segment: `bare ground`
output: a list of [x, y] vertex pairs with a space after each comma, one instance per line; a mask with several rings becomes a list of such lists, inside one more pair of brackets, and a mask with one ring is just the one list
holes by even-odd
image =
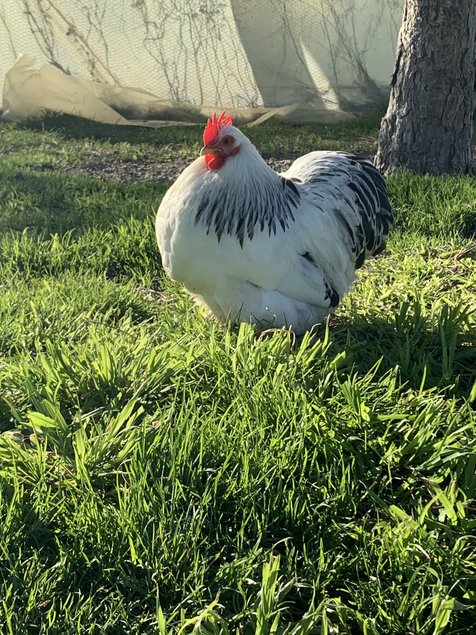
[[[99, 160], [89, 161], [83, 164], [66, 168], [65, 171], [74, 174], [108, 180], [114, 180], [128, 182], [136, 182], [150, 180], [155, 180], [171, 182], [190, 164], [190, 160], [183, 158], [177, 158], [173, 161], [158, 162], [145, 159], [133, 160], [112, 159], [109, 157], [105, 160]], [[282, 159], [270, 158], [266, 161], [278, 172], [284, 171], [293, 163], [294, 158], [286, 158]], [[48, 167], [42, 166], [43, 171]]]

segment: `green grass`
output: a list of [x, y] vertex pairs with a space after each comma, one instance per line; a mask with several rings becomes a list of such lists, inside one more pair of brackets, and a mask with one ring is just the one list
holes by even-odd
[[[203, 125], [164, 126], [155, 129], [135, 127], [109, 126], [69, 116], [50, 116], [40, 122], [34, 121], [26, 125], [3, 124], [0, 140], [0, 153], [6, 153], [9, 165], [21, 168], [29, 166], [51, 170], [72, 165], [80, 165], [88, 161], [99, 159], [139, 160], [147, 158], [152, 161], [173, 161], [177, 156], [192, 160], [196, 157], [201, 147]], [[254, 127], [243, 129], [265, 157], [277, 157], [302, 154], [304, 150], [324, 149], [341, 150], [370, 154], [375, 152], [377, 135], [380, 121], [379, 117], [374, 116], [350, 121], [339, 125], [310, 125], [288, 126], [270, 122]]]
[[[0, 126], [0, 403], [0, 632], [8, 634], [141, 633], [441, 635], [472, 632], [476, 619], [476, 387], [476, 253], [475, 240], [476, 181], [470, 177], [418, 177], [405, 173], [392, 176], [390, 187], [397, 220], [386, 254], [365, 265], [352, 292], [329, 322], [294, 347], [286, 332], [257, 340], [246, 326], [236, 331], [215, 324], [197, 311], [181, 288], [163, 278], [153, 230], [154, 212], [166, 187], [159, 183], [117, 183], [69, 175], [64, 170], [85, 161], [92, 151], [106, 158], [117, 150], [123, 158], [193, 156], [201, 145], [196, 126], [168, 127], [158, 131], [112, 128], [58, 118], [34, 126]], [[268, 157], [331, 147], [372, 151], [378, 122], [368, 119], [337, 126], [286, 127], [273, 124], [250, 129], [250, 136]]]

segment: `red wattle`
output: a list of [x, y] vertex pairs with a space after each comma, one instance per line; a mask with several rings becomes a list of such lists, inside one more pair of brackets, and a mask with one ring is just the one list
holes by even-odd
[[224, 164], [226, 159], [224, 156], [215, 154], [206, 154], [205, 159], [207, 166], [208, 170], [217, 170], [221, 168]]

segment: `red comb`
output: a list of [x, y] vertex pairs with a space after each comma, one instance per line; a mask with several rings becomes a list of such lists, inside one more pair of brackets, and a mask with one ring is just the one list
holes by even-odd
[[204, 145], [213, 145], [219, 135], [221, 128], [225, 125], [232, 125], [232, 119], [231, 115], [226, 116], [226, 111], [223, 111], [218, 118], [215, 112], [212, 118], [208, 120], [207, 124], [204, 131], [203, 139]]

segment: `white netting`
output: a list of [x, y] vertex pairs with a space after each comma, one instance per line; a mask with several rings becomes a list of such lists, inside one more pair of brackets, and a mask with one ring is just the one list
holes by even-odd
[[[6, 76], [2, 110], [12, 118], [36, 113], [47, 108], [91, 116], [101, 120], [109, 120], [111, 107], [119, 124], [122, 118], [154, 119], [168, 117], [193, 120], [214, 109], [227, 108], [249, 119], [271, 108], [293, 120], [316, 119], [323, 114], [380, 107], [385, 103], [393, 64], [396, 39], [404, 0], [0, 0], [0, 81]], [[25, 56], [12, 68], [21, 53]], [[80, 112], [84, 101], [86, 113]]]

